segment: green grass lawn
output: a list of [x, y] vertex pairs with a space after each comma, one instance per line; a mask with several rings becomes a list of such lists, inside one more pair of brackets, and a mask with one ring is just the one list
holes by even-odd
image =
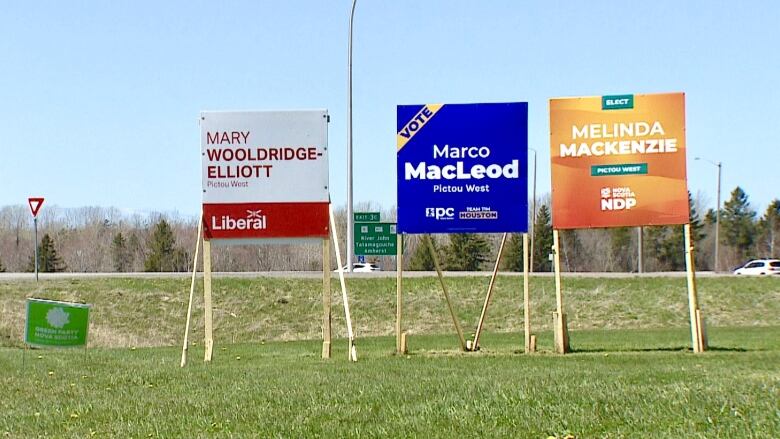
[[[25, 297], [36, 297], [57, 300], [81, 301], [92, 304], [90, 342], [93, 347], [169, 346], [181, 343], [184, 330], [190, 279], [104, 279], [0, 282], [0, 346], [21, 346], [24, 323]], [[321, 338], [322, 297], [320, 280], [314, 279], [230, 279], [216, 278], [214, 284], [215, 340], [220, 343], [313, 339]], [[565, 307], [570, 329], [641, 329], [686, 327], [689, 323], [686, 282], [684, 278], [656, 278], [640, 277], [620, 279], [580, 278], [567, 276], [563, 278]], [[714, 326], [780, 326], [780, 278], [736, 278], [704, 278], [699, 280], [699, 299], [707, 324]], [[394, 334], [396, 286], [395, 278], [349, 278], [347, 282], [355, 332], [359, 338]], [[405, 278], [404, 328], [411, 336], [450, 333], [453, 328], [437, 278]], [[500, 276], [496, 282], [494, 298], [488, 313], [485, 329], [492, 332], [522, 332], [522, 277]], [[485, 277], [452, 278], [445, 279], [465, 332], [474, 332], [489, 280]], [[551, 314], [555, 307], [554, 280], [547, 277], [532, 277], [531, 282], [532, 328], [535, 332], [553, 329]], [[332, 283], [334, 336], [346, 333], [338, 281]], [[193, 340], [203, 340], [202, 282], [200, 282], [194, 311]]]
[[548, 354], [549, 344], [542, 344], [542, 353], [531, 355], [517, 353], [523, 339], [517, 334], [485, 334], [480, 353], [459, 353], [454, 335], [410, 337], [411, 355], [394, 356], [394, 339], [388, 336], [359, 340], [359, 363], [347, 362], [345, 340], [336, 340], [333, 360], [320, 360], [318, 341], [276, 342], [216, 345], [214, 361], [205, 365], [198, 347], [192, 348], [189, 367], [178, 368], [180, 348], [101, 349], [48, 351], [29, 350], [22, 368], [22, 349], [0, 349], [0, 393], [0, 433], [10, 437], [413, 437], [579, 437], [776, 437], [780, 429], [780, 327], [710, 328], [710, 352], [697, 355], [687, 351], [688, 333], [685, 329], [662, 330], [576, 331], [572, 333], [573, 354], [562, 356]]
[[[180, 279], [103, 279], [0, 283], [0, 437], [549, 437], [780, 437], [780, 282], [776, 279], [710, 278], [699, 281], [700, 301], [707, 320], [710, 350], [703, 354], [690, 353], [685, 279], [643, 278], [612, 279], [564, 278], [566, 308], [569, 315], [572, 355], [553, 355], [550, 313], [555, 307], [552, 278], [532, 279], [533, 323], [541, 352], [533, 355], [522, 354], [521, 278], [501, 277], [478, 353], [461, 353], [435, 278], [407, 279], [405, 284], [410, 356], [394, 356], [395, 279], [348, 279], [360, 362], [348, 363], [345, 339], [335, 340], [332, 360], [320, 360], [320, 282], [302, 279], [215, 279], [215, 350], [212, 364], [202, 363], [202, 310], [197, 311], [188, 368], [178, 368], [189, 281]], [[20, 350], [25, 297], [32, 297], [84, 301], [93, 304], [89, 350]], [[487, 285], [487, 278], [454, 278], [447, 281], [466, 332], [473, 332]], [[334, 335], [344, 335], [344, 322], [334, 281]]]

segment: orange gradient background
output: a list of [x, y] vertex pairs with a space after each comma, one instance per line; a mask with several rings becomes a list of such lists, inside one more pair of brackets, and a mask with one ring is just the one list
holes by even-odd
[[[684, 224], [689, 222], [689, 210], [687, 190], [684, 93], [634, 95], [634, 109], [602, 110], [602, 96], [550, 99], [550, 128], [552, 195], [552, 221], [554, 229], [562, 229]], [[569, 157], [560, 157], [560, 144], [589, 143], [600, 141], [677, 138], [677, 153], [663, 153]], [[572, 125], [581, 126], [591, 124], [607, 124], [610, 130], [614, 123], [646, 122], [651, 125], [655, 121], [660, 122], [666, 134], [641, 137], [618, 137], [606, 139], [572, 139]], [[628, 210], [601, 211], [601, 188], [630, 187], [635, 194], [638, 205]], [[591, 176], [591, 166], [647, 163], [649, 173], [642, 175]]]

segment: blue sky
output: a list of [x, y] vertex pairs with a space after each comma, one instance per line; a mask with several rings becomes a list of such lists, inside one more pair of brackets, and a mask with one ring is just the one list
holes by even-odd
[[[0, 205], [23, 204], [30, 195], [45, 195], [47, 203], [67, 207], [95, 205], [196, 215], [201, 205], [198, 113], [203, 110], [328, 108], [332, 121], [329, 128], [331, 195], [337, 206], [346, 203], [347, 36], [350, 1], [279, 1], [187, 2], [20, 2], [0, 2]], [[716, 167], [692, 158], [696, 155], [723, 162], [723, 200], [737, 184], [745, 189], [759, 214], [780, 194], [778, 125], [780, 121], [780, 31], [780, 2], [672, 1], [635, 2], [615, 1], [561, 2], [483, 1], [357, 1], [353, 64], [355, 201], [375, 201], [387, 209], [395, 204], [395, 110], [397, 104], [529, 101], [529, 142], [538, 152], [538, 194], [550, 191], [548, 99], [552, 97], [679, 91], [686, 92], [689, 190], [703, 193], [712, 208], [715, 202]]]

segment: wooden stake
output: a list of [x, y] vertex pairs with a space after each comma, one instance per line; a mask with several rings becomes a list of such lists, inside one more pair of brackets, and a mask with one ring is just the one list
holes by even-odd
[[205, 335], [204, 348], [205, 346], [204, 362], [209, 362], [212, 360], [213, 344], [213, 322], [212, 291], [211, 250], [210, 240], [203, 239], [203, 244], [204, 258], [203, 262], [204, 276], [204, 305]]
[[554, 265], [555, 276], [556, 298], [556, 311], [554, 315], [555, 321], [554, 327], [555, 337], [555, 344], [556, 352], [563, 354], [569, 352], [568, 333], [566, 321], [566, 317], [563, 311], [561, 276], [560, 261], [559, 230], [553, 229], [553, 243]]
[[332, 317], [331, 306], [331, 293], [330, 242], [328, 238], [322, 240], [323, 260], [323, 314], [322, 331], [323, 335], [322, 358], [327, 359], [331, 358]]
[[701, 313], [698, 304], [695, 275], [694, 254], [694, 249], [691, 237], [691, 229], [690, 224], [685, 224], [684, 228], [685, 250], [687, 277], [688, 296], [691, 328], [692, 345], [694, 353], [700, 353], [705, 351], [706, 347], [703, 341], [701, 319]]
[[426, 237], [427, 244], [433, 260], [445, 299], [450, 313], [459, 338], [460, 346], [462, 351], [467, 351], [466, 343], [461, 326], [455, 313], [444, 281], [438, 258], [430, 236], [428, 234]]
[[335, 252], [338, 266], [338, 271], [342, 295], [348, 334], [348, 356], [350, 361], [357, 362], [357, 354], [355, 344], [355, 340], [353, 331], [346, 287], [337, 233], [335, 219], [332, 208], [332, 205], [329, 205], [330, 221], [332, 235], [335, 248]]
[[503, 233], [499, 248], [497, 257], [493, 272], [489, 284], [488, 289], [481, 313], [478, 323], [473, 342], [472, 349], [477, 351], [479, 348], [479, 337], [480, 337], [486, 315], [487, 310], [490, 303], [495, 282], [502, 257], [503, 251], [507, 236], [507, 233]]
[[186, 320], [184, 339], [180, 367], [184, 367], [186, 364], [188, 347], [189, 341], [188, 341], [190, 329], [192, 310], [196, 277], [200, 243], [202, 232], [202, 218], [203, 214], [202, 210], [199, 219], [196, 241], [196, 247], [194, 257], [192, 272], [191, 285]]
[[703, 350], [707, 350], [708, 344], [706, 329], [706, 326], [700, 309], [696, 311], [697, 323], [697, 329], [701, 346], [702, 346]]
[[531, 339], [530, 310], [529, 270], [529, 262], [528, 245], [529, 241], [527, 233], [523, 233], [523, 260], [524, 280], [523, 284], [524, 320], [524, 352], [529, 353], [533, 352]]
[[403, 235], [399, 233], [397, 236], [397, 295], [396, 332], [396, 352], [400, 354], [406, 353], [404, 343], [402, 320], [403, 298], [403, 251], [402, 247], [403, 239]]

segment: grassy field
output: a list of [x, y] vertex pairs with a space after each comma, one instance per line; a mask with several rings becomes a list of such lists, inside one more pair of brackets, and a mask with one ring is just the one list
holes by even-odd
[[[780, 430], [780, 285], [777, 279], [700, 279], [700, 300], [709, 324], [710, 351], [702, 355], [690, 354], [685, 279], [643, 278], [615, 279], [565, 278], [566, 306], [570, 316], [572, 355], [553, 355], [549, 313], [554, 307], [552, 279], [533, 278], [534, 326], [539, 336], [540, 354], [521, 355], [521, 278], [500, 278], [480, 353], [461, 353], [434, 278], [409, 279], [406, 283], [410, 356], [393, 355], [394, 279], [349, 279], [350, 294], [358, 340], [359, 363], [348, 363], [345, 340], [336, 340], [333, 360], [320, 360], [319, 324], [321, 299], [317, 280], [219, 279], [215, 282], [216, 354], [212, 364], [202, 363], [201, 332], [195, 334], [188, 368], [178, 368], [188, 285], [187, 280], [97, 279], [87, 281], [11, 282], [0, 284], [0, 337], [0, 436], [17, 438], [38, 437], [536, 437], [778, 437]], [[25, 296], [85, 301], [93, 304], [90, 350], [19, 350]], [[448, 279], [463, 324], [470, 333], [480, 310], [487, 278]], [[334, 333], [345, 332], [339, 303], [334, 301]]]
[[0, 433], [10, 437], [363, 437], [566, 437], [776, 437], [780, 429], [780, 327], [756, 328], [714, 328], [710, 332], [712, 351], [699, 356], [687, 352], [687, 330], [576, 331], [571, 340], [579, 352], [563, 357], [544, 353], [527, 356], [516, 352], [521, 338], [513, 334], [485, 334], [483, 350], [477, 353], [458, 353], [452, 336], [423, 336], [411, 338], [412, 355], [393, 356], [393, 338], [385, 337], [359, 340], [359, 363], [346, 362], [346, 341], [336, 343], [332, 361], [319, 360], [319, 342], [305, 341], [223, 345], [217, 348], [212, 365], [198, 361], [203, 352], [193, 349], [191, 366], [178, 368], [179, 348], [101, 349], [61, 351], [29, 351], [23, 368], [21, 349], [0, 348], [0, 393]]
[[[92, 304], [91, 347], [171, 346], [182, 342], [189, 288], [189, 279], [90, 279], [39, 282], [21, 281], [0, 283], [0, 346], [20, 346], [24, 324], [24, 300], [28, 297], [80, 301]], [[320, 321], [322, 310], [321, 280], [261, 278], [257, 279], [214, 279], [215, 342], [222, 343], [316, 339], [321, 337]], [[647, 278], [606, 279], [567, 277], [564, 281], [564, 303], [571, 329], [638, 329], [686, 327], [688, 323], [687, 291], [685, 278]], [[704, 278], [699, 280], [699, 300], [709, 326], [780, 326], [780, 278], [736, 278]], [[354, 327], [358, 337], [393, 335], [395, 322], [395, 278], [350, 278], [348, 284]], [[436, 277], [405, 279], [405, 329], [412, 335], [453, 333], [453, 327]], [[513, 332], [522, 330], [522, 277], [500, 277], [497, 281], [493, 300], [485, 326], [490, 332]], [[447, 282], [464, 330], [470, 333], [475, 329], [489, 278], [453, 278]], [[550, 330], [555, 303], [553, 278], [534, 277], [531, 282], [532, 326], [534, 331]], [[333, 319], [334, 335], [346, 333], [338, 281], [333, 281]], [[199, 291], [195, 305], [193, 340], [202, 340], [202, 295]]]

